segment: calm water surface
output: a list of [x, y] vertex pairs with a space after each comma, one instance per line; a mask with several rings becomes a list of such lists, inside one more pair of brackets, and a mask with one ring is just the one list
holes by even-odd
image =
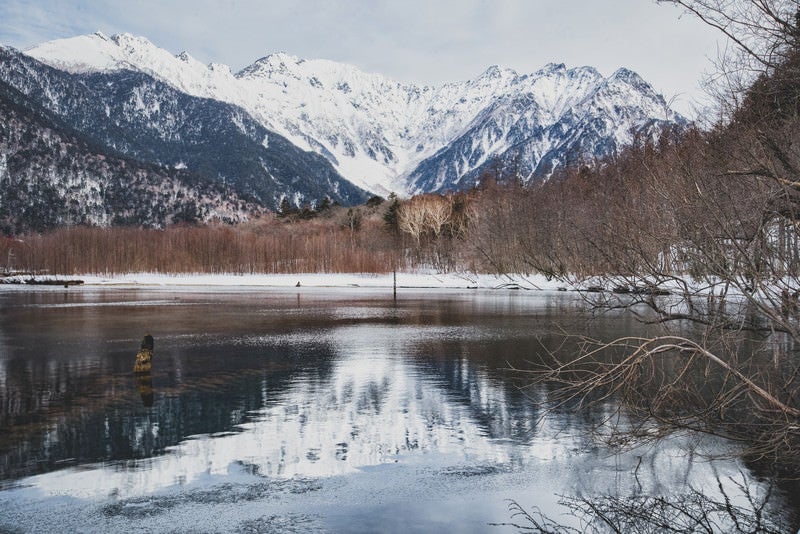
[[[573, 521], [558, 503], [560, 495], [669, 495], [743, 479], [757, 489], [766, 484], [735, 459], [709, 461], [701, 452], [729, 450], [724, 442], [706, 438], [695, 453], [687, 452], [688, 436], [670, 438], [657, 446], [620, 452], [597, 445], [589, 431], [616, 409], [612, 404], [581, 411], [560, 410], [544, 418], [538, 401], [547, 400], [547, 389], [519, 390], [520, 381], [506, 369], [525, 366], [544, 349], [560, 346], [559, 328], [609, 338], [640, 332], [640, 326], [625, 316], [588, 317], [573, 294], [508, 291], [403, 291], [395, 303], [385, 291], [358, 289], [144, 289], [0, 289], [0, 530], [42, 532], [514, 532], [514, 527], [493, 525], [510, 521], [509, 498], [568, 522]], [[156, 338], [152, 374], [137, 379], [131, 371], [141, 337], [148, 333]], [[777, 491], [772, 508], [785, 511], [794, 499]]]

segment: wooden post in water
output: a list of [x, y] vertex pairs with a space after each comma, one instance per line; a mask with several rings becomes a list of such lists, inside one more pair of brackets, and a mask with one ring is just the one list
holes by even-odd
[[396, 266], [393, 272], [393, 298], [395, 302], [397, 299], [397, 278], [396, 273], [397, 275]]

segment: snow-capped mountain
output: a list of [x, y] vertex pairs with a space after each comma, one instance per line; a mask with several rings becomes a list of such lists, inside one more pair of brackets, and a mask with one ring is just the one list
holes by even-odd
[[367, 194], [340, 176], [326, 159], [318, 154], [301, 150], [282, 136], [265, 128], [240, 107], [216, 100], [191, 96], [145, 73], [128, 70], [107, 71], [84, 74], [71, 74], [51, 67], [9, 48], [0, 48], [0, 79], [83, 137], [91, 139], [105, 150], [166, 168], [183, 169], [202, 177], [207, 181], [227, 187], [243, 198], [274, 210], [287, 195], [296, 203], [318, 201], [326, 196], [345, 205], [366, 201]]
[[285, 137], [298, 147], [323, 155], [341, 175], [357, 186], [381, 195], [393, 191], [403, 194], [469, 187], [489, 166], [512, 162], [525, 179], [546, 175], [556, 166], [572, 161], [605, 156], [631, 141], [633, 133], [666, 122], [685, 123], [642, 78], [623, 68], [607, 78], [591, 67], [570, 68], [552, 64], [530, 75], [492, 66], [475, 80], [430, 87], [402, 83], [340, 63], [324, 60], [305, 60], [283, 53], [268, 55], [235, 74], [226, 65], [200, 63], [185, 52], [174, 56], [143, 38], [125, 34], [109, 37], [100, 33], [44, 43], [25, 52], [50, 66], [76, 74], [109, 73], [131, 70], [144, 73], [191, 96], [219, 100], [242, 108], [261, 126]]

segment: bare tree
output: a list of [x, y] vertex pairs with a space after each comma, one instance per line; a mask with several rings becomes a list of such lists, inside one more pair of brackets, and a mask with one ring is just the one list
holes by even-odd
[[[532, 382], [558, 383], [561, 397], [555, 404], [584, 405], [614, 395], [622, 401], [619, 416], [631, 416], [637, 424], [618, 426], [614, 439], [659, 437], [663, 433], [686, 428], [723, 435], [747, 445], [749, 454], [800, 477], [800, 357], [800, 69], [800, 50], [797, 39], [798, 2], [762, 0], [674, 1], [727, 35], [740, 52], [739, 59], [752, 61], [754, 77], [729, 107], [728, 122], [718, 122], [711, 131], [690, 130], [639, 141], [615, 159], [593, 168], [573, 169], [525, 192], [528, 206], [509, 202], [510, 214], [488, 210], [508, 236], [482, 240], [484, 255], [499, 269], [519, 269], [521, 264], [586, 288], [588, 284], [606, 291], [584, 294], [587, 302], [599, 312], [623, 310], [660, 329], [651, 338], [585, 341], [577, 353], [551, 354], [525, 371]], [[538, 221], [529, 230], [525, 221]], [[524, 233], [512, 236], [512, 227]]]
[[453, 212], [453, 208], [450, 199], [442, 196], [430, 196], [424, 197], [425, 223], [434, 237], [438, 237], [442, 232], [446, 226], [450, 223]]
[[725, 38], [705, 83], [707, 91], [714, 97], [722, 119], [728, 121], [741, 104], [742, 96], [759, 76], [772, 73], [775, 68], [785, 63], [786, 59], [798, 45], [800, 20], [798, 16], [798, 0], [657, 0], [661, 3], [671, 4], [681, 7], [688, 13], [715, 29]]
[[755, 70], [763, 72], [767, 69], [772, 69], [784, 62], [790, 50], [797, 45], [798, 31], [798, 0], [659, 0], [660, 3], [673, 4], [683, 7], [686, 11], [717, 30], [731, 41], [738, 51], [751, 60], [750, 65], [756, 65]]
[[427, 227], [426, 222], [427, 214], [423, 201], [410, 201], [401, 205], [398, 211], [398, 225], [399, 229], [414, 238], [415, 242], [419, 245], [422, 237]]

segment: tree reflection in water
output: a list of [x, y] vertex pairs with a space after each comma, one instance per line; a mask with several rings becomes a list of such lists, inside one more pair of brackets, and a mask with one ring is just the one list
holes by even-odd
[[154, 402], [154, 394], [152, 376], [152, 372], [145, 372], [143, 373], [136, 373], [135, 377], [136, 385], [141, 397], [143, 405], [144, 406], [149, 408], [153, 406]]

